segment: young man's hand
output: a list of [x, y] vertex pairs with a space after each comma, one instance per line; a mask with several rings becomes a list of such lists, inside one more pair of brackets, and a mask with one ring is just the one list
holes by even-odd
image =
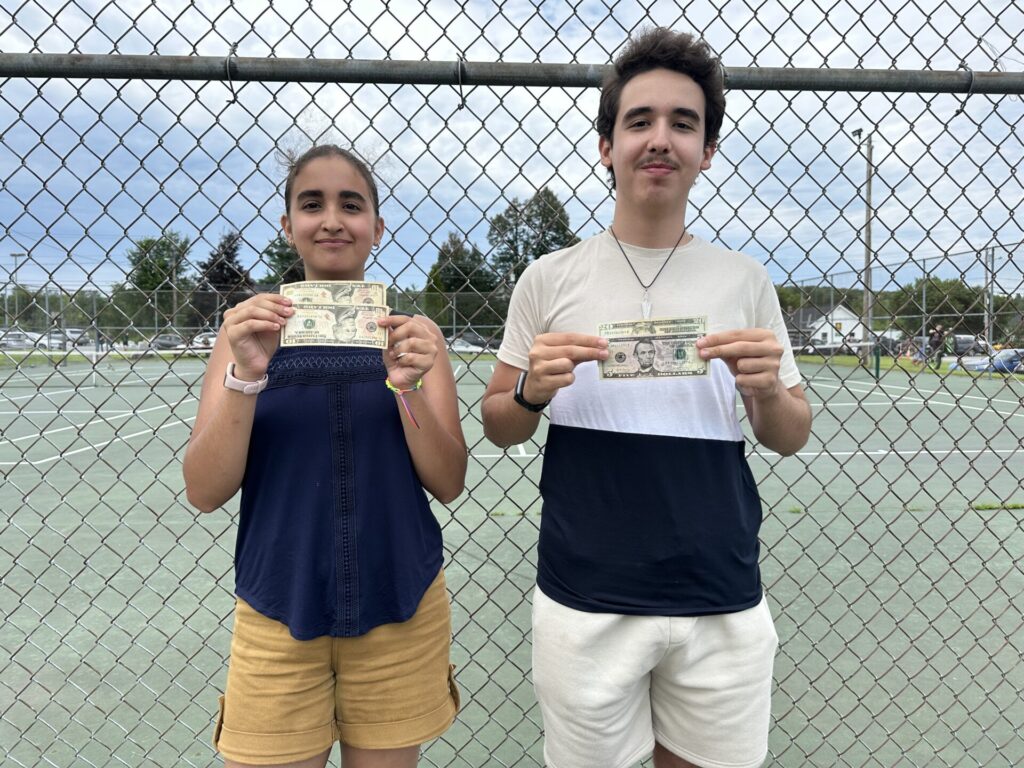
[[768, 329], [752, 328], [726, 331], [710, 334], [698, 340], [697, 345], [701, 359], [708, 360], [718, 358], [724, 361], [735, 378], [737, 387], [744, 396], [760, 399], [773, 397], [783, 388], [779, 378], [780, 362], [783, 349], [774, 333]]
[[529, 353], [529, 367], [523, 394], [524, 398], [531, 403], [547, 402], [553, 398], [558, 389], [571, 385], [575, 378], [574, 369], [580, 362], [604, 360], [608, 355], [608, 341], [601, 337], [569, 332], [540, 334], [536, 337]]

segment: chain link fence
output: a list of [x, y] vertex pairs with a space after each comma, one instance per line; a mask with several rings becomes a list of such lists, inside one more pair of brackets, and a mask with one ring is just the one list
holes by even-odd
[[[600, 231], [611, 219], [613, 201], [597, 162], [596, 111], [601, 70], [632, 30], [653, 23], [698, 31], [722, 57], [730, 91], [721, 148], [691, 196], [690, 228], [766, 263], [779, 292], [816, 416], [812, 440], [797, 456], [783, 460], [750, 441], [750, 458], [765, 504], [761, 569], [780, 635], [769, 764], [783, 766], [1006, 766], [1024, 763], [1023, 379], [1010, 362], [1024, 343], [1021, 200], [1024, 11], [1011, 2], [953, 6], [918, 2], [511, 3], [199, 4], [122, 5], [78, 0], [51, 11], [31, 2], [0, 12], [0, 515], [0, 734], [5, 766], [217, 765], [209, 738], [229, 645], [235, 507], [200, 517], [185, 504], [179, 460], [194, 416], [209, 338], [226, 306], [291, 276], [293, 256], [279, 239], [281, 151], [327, 140], [353, 146], [374, 165], [388, 233], [367, 274], [389, 285], [389, 304], [433, 316], [449, 338], [471, 453], [467, 491], [450, 506], [433, 505], [444, 527], [463, 710], [454, 728], [424, 750], [423, 763], [438, 766], [542, 766], [540, 718], [530, 683], [530, 604], [540, 506], [537, 489], [543, 437], [504, 452], [483, 440], [479, 408], [515, 275], [539, 252]], [[976, 343], [937, 359], [906, 353], [937, 325]]]

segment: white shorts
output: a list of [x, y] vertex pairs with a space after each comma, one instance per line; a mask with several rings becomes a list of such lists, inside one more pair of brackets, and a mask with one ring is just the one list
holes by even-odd
[[779, 641], [765, 598], [754, 608], [735, 613], [695, 617], [637, 616], [580, 612], [553, 601], [536, 588], [533, 599], [533, 677], [545, 729], [544, 757], [548, 768], [627, 768], [651, 753], [656, 741], [673, 753], [703, 768], [757, 768], [767, 756], [773, 659]]

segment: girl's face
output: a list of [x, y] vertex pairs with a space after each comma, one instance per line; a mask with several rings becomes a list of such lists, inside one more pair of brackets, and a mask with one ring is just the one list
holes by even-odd
[[293, 181], [290, 213], [282, 217], [281, 224], [286, 236], [304, 262], [307, 280], [363, 280], [364, 268], [373, 246], [379, 243], [384, 231], [384, 221], [374, 212], [371, 192], [362, 175], [347, 159], [336, 156], [314, 158], [304, 166]]

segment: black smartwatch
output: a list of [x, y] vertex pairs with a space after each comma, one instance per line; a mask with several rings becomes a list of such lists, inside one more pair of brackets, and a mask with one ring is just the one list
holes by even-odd
[[549, 400], [539, 404], [530, 403], [525, 399], [524, 394], [525, 383], [528, 371], [521, 371], [518, 378], [514, 391], [514, 401], [527, 410], [536, 413], [541, 411], [551, 402]]

